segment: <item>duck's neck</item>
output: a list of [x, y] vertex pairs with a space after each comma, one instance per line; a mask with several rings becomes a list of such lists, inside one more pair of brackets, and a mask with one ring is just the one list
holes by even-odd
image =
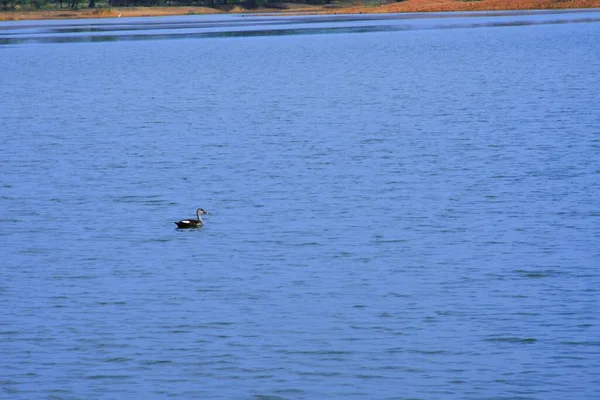
[[201, 218], [201, 214], [200, 211], [197, 211], [197, 219], [199, 222], [203, 222]]

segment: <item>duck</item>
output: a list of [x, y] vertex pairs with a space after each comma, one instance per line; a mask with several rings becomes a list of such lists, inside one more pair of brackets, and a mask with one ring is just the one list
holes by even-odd
[[201, 218], [201, 215], [204, 214], [208, 215], [209, 213], [205, 210], [202, 208], [200, 208], [196, 210], [197, 219], [187, 219], [176, 222], [175, 223], [179, 229], [181, 229], [200, 228], [204, 226], [204, 222]]

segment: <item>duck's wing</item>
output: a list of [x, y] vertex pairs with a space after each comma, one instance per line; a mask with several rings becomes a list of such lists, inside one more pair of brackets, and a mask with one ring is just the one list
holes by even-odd
[[189, 226], [193, 226], [198, 224], [198, 222], [197, 220], [185, 219], [187, 220], [182, 220], [174, 223], [181, 227]]

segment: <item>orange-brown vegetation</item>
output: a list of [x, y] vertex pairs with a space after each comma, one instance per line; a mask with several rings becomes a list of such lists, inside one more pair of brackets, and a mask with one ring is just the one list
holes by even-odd
[[477, 1], [443, 0], [408, 0], [408, 1], [376, 7], [377, 12], [393, 13], [398, 12], [422, 12], [445, 11], [472, 11], [505, 10], [555, 9], [574, 8], [589, 8], [600, 7], [600, 0], [483, 0]]
[[600, 0], [439, 0], [408, 0], [400, 2], [376, 6], [359, 4], [346, 6], [312, 6], [288, 3], [285, 7], [248, 10], [237, 7], [226, 11], [222, 9], [203, 7], [136, 7], [101, 9], [61, 10], [11, 11], [0, 12], [0, 20], [81, 18], [156, 16], [204, 14], [211, 14], [227, 12], [234, 13], [258, 13], [263, 12], [289, 14], [299, 13], [306, 14], [338, 14], [381, 13], [424, 12], [449, 11], [521, 10], [543, 9], [600, 8]]

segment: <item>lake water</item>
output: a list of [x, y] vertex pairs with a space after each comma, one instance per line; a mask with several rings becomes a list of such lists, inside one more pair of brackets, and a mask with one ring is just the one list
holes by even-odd
[[[10, 399], [162, 399], [599, 399], [600, 395], [600, 37], [600, 10], [558, 12], [299, 17], [216, 16], [0, 23], [0, 98], [1, 164], [0, 397]], [[198, 206], [211, 212], [203, 229], [178, 231], [172, 222], [194, 216]]]

